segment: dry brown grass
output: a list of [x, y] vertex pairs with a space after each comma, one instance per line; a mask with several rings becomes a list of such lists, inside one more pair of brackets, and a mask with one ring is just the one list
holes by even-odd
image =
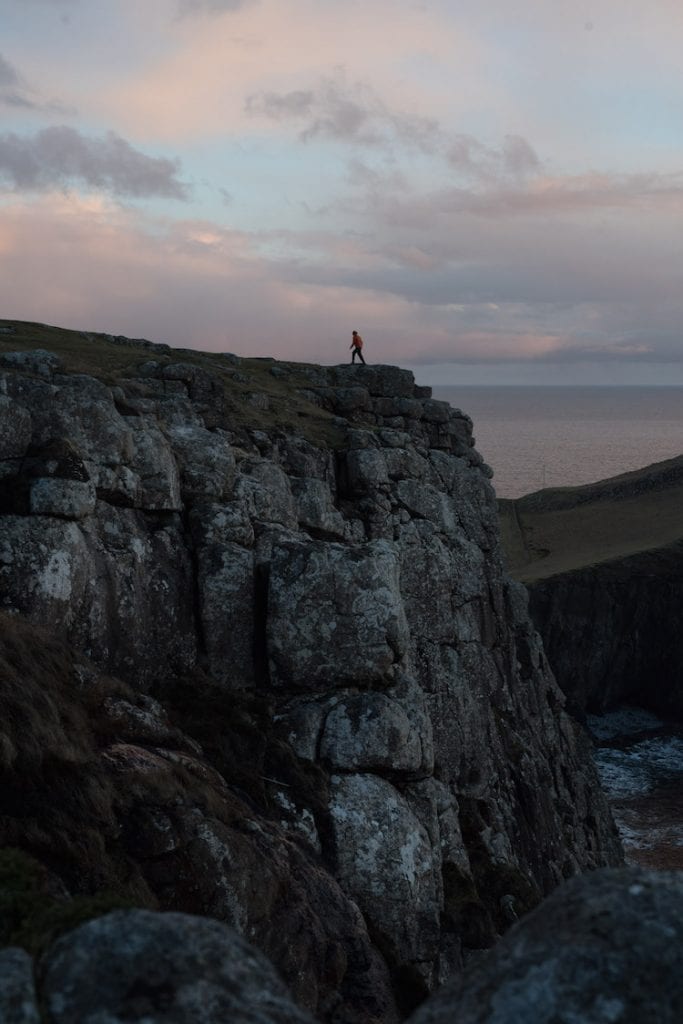
[[[343, 443], [343, 436], [332, 415], [304, 398], [297, 392], [310, 386], [306, 373], [306, 364], [279, 362], [278, 366], [287, 376], [275, 376], [270, 372], [273, 360], [254, 358], [241, 360], [236, 368], [221, 354], [184, 349], [142, 348], [132, 340], [128, 344], [110, 340], [106, 334], [93, 334], [25, 321], [0, 320], [0, 353], [42, 348], [59, 355], [67, 372], [89, 374], [112, 386], [138, 375], [143, 364], [153, 360], [163, 365], [183, 363], [207, 370], [221, 381], [224, 390], [225, 426], [229, 429], [249, 428], [267, 430], [280, 429], [303, 436], [312, 443], [338, 447]], [[259, 409], [250, 402], [249, 396], [255, 393], [266, 395], [269, 405], [268, 409]]]
[[543, 491], [514, 500], [499, 501], [502, 541], [509, 570], [516, 578], [529, 583], [557, 574], [676, 545], [683, 537], [683, 457], [592, 485]]

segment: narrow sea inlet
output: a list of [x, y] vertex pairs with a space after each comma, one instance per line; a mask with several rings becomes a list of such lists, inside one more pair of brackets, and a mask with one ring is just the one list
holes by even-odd
[[627, 863], [664, 870], [683, 869], [683, 725], [674, 723], [667, 723], [651, 713], [636, 707], [623, 707], [599, 716], [588, 716], [588, 726], [596, 745], [595, 759], [600, 777], [611, 804], [613, 812], [624, 846]]
[[[544, 488], [580, 486], [683, 455], [683, 387], [597, 387], [499, 386], [495, 387], [436, 387], [435, 394], [472, 416], [477, 447], [494, 471], [493, 484], [499, 498], [517, 498]], [[621, 706], [605, 714], [588, 716], [588, 724], [595, 743], [595, 761], [621, 836], [628, 864], [661, 869], [683, 869], [683, 722], [665, 721], [641, 707]], [[660, 508], [653, 504], [650, 543], [657, 544]], [[591, 556], [599, 559], [599, 544]]]

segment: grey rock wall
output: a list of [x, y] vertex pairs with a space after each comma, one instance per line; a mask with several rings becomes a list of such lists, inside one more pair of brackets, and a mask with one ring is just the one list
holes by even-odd
[[676, 1024], [683, 1015], [683, 884], [679, 873], [648, 872], [637, 869], [599, 871], [567, 883], [524, 920], [515, 926], [482, 962], [472, 967], [458, 983], [443, 988], [410, 1018], [410, 1024], [517, 1024], [531, 1020], [536, 1024], [642, 1024], [653, 1020], [661, 1024]]
[[683, 631], [681, 627], [683, 600], [683, 545], [679, 544], [541, 580], [530, 587], [530, 609], [558, 681], [574, 708], [579, 711], [601, 711], [622, 702], [631, 702], [668, 716], [683, 716]]
[[[474, 449], [470, 419], [416, 387], [411, 374], [393, 367], [300, 368], [306, 398], [329, 412], [345, 440], [334, 449], [291, 432], [237, 429], [220, 401], [221, 383], [199, 368], [150, 363], [114, 389], [89, 377], [67, 375], [43, 359], [34, 373], [22, 362], [0, 373], [0, 607], [55, 629], [107, 671], [116, 673], [141, 693], [158, 692], [198, 668], [227, 692], [254, 694], [270, 702], [272, 727], [304, 771], [317, 771], [325, 781], [322, 797], [269, 780], [270, 807], [262, 810], [337, 879], [390, 971], [404, 1010], [461, 968], [461, 948], [489, 946], [510, 922], [571, 874], [620, 861], [620, 847], [582, 734], [562, 710], [563, 701], [527, 612], [525, 592], [503, 574], [490, 472]], [[204, 825], [194, 831], [185, 816], [182, 863], [210, 869], [217, 895], [172, 884], [150, 864], [148, 883], [184, 909], [212, 912], [258, 935], [248, 855], [235, 855], [233, 838]], [[289, 978], [288, 947], [273, 943], [272, 955]], [[158, 764], [144, 745], [134, 764]], [[354, 961], [347, 934], [339, 944], [350, 966]], [[150, 844], [170, 842], [167, 830]]]

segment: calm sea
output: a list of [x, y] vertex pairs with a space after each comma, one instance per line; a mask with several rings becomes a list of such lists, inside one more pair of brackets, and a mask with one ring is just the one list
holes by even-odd
[[683, 454], [683, 387], [464, 386], [434, 387], [434, 397], [446, 401], [473, 417], [477, 448], [494, 471], [493, 483], [499, 497], [517, 497], [547, 486], [575, 485], [593, 482], [675, 456]]

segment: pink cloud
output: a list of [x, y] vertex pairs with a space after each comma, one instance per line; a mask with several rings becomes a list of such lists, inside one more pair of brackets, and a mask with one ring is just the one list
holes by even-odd
[[[173, 48], [153, 61], [146, 61], [103, 92], [97, 102], [99, 111], [126, 133], [149, 139], [179, 140], [239, 131], [247, 134], [264, 131], [244, 104], [249, 96], [280, 96], [291, 103], [303, 102], [310, 88], [327, 79], [334, 68], [344, 68], [352, 81], [371, 81], [381, 103], [384, 95], [390, 96], [390, 106], [418, 119], [420, 114], [438, 115], [439, 109], [466, 108], [466, 96], [444, 98], [442, 91], [429, 88], [413, 75], [407, 76], [402, 65], [417, 53], [446, 66], [457, 60], [461, 76], [475, 77], [477, 62], [482, 60], [482, 48], [462, 26], [440, 16], [437, 11], [402, 0], [373, 0], [372, 4], [351, 0], [325, 2], [302, 0], [288, 6], [277, 0], [262, 0], [231, 12], [227, 18], [183, 20], [169, 39]], [[152, 31], [143, 7], [137, 15], [142, 31]]]

